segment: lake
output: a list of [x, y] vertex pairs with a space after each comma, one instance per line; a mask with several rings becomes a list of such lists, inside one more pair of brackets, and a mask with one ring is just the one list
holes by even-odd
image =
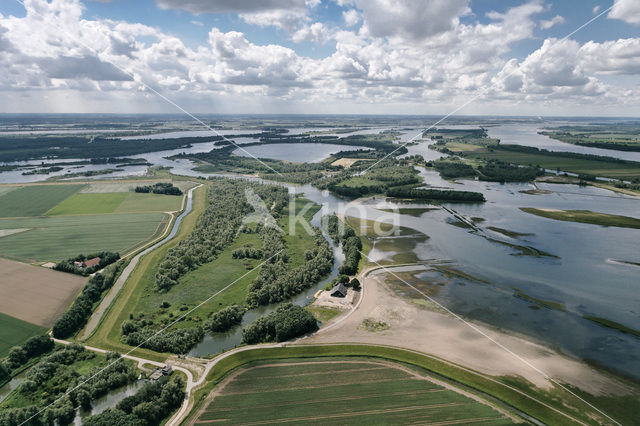
[[335, 144], [307, 143], [276, 143], [272, 144], [255, 145], [239, 148], [233, 151], [233, 154], [244, 157], [263, 158], [296, 162], [307, 162], [311, 163], [320, 162], [331, 155], [341, 151], [360, 150], [369, 150], [370, 148], [358, 146], [352, 146]]

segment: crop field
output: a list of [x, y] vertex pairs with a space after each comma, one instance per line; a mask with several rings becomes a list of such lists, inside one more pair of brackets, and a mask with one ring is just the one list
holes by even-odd
[[6, 193], [0, 196], [0, 217], [25, 217], [42, 215], [68, 197], [80, 190], [85, 185], [73, 185], [42, 185], [24, 186]]
[[0, 313], [0, 358], [7, 356], [11, 347], [23, 344], [26, 340], [33, 336], [42, 334], [47, 330], [44, 328], [21, 320], [4, 314]]
[[78, 193], [71, 196], [47, 212], [47, 215], [72, 215], [95, 214], [118, 213], [159, 212], [175, 211], [180, 209], [183, 197], [175, 196], [129, 192], [114, 192], [112, 193]]
[[170, 195], [165, 195], [141, 193], [132, 193], [134, 192], [128, 194], [119, 206], [115, 209], [115, 213], [127, 213], [150, 212], [169, 212], [179, 210], [181, 207], [183, 197]]
[[112, 213], [124, 201], [128, 194], [123, 192], [118, 193], [77, 193], [72, 195], [47, 212], [47, 215], [70, 215], [93, 214]]
[[417, 373], [394, 364], [369, 361], [347, 361], [337, 359], [318, 361], [296, 361], [277, 364], [265, 364], [243, 369], [231, 375], [216, 388], [211, 395], [212, 399], [200, 412], [193, 424], [243, 424], [255, 422], [262, 424], [292, 423], [301, 424], [394, 424], [447, 422], [451, 423], [504, 425], [513, 424], [512, 420], [489, 405], [442, 386]]
[[86, 277], [54, 271], [44, 268], [24, 264], [4, 259], [0, 259], [0, 306], [0, 312], [15, 318], [40, 326], [48, 328], [69, 305], [87, 281]]
[[57, 261], [71, 257], [81, 253], [88, 253], [102, 250], [124, 253], [134, 248], [142, 242], [161, 234], [169, 218], [165, 213], [138, 213], [136, 214], [116, 214], [65, 216], [51, 216], [28, 218], [0, 218], [0, 230], [17, 229], [29, 229], [29, 230], [0, 238], [0, 255], [21, 260], [34, 261]]

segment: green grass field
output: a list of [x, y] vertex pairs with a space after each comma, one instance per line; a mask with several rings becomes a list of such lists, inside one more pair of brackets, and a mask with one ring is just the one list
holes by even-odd
[[592, 224], [604, 226], [631, 228], [640, 229], [640, 219], [624, 216], [608, 214], [583, 210], [549, 210], [533, 208], [521, 208], [521, 210], [527, 213], [551, 219], [565, 221]]
[[497, 160], [510, 163], [526, 165], [538, 165], [545, 169], [566, 171], [581, 174], [614, 178], [628, 179], [636, 177], [640, 177], [640, 163], [636, 165], [611, 161], [600, 161], [585, 159], [560, 157], [550, 153], [545, 154], [531, 153], [495, 149], [491, 152], [484, 149], [480, 150], [466, 151], [461, 154], [470, 159]]
[[176, 211], [180, 209], [182, 202], [182, 197], [165, 195], [128, 192], [115, 192], [113, 193], [78, 193], [71, 196], [63, 201], [47, 212], [47, 215], [73, 215], [94, 214], [159, 212]]
[[32, 218], [0, 218], [0, 230], [26, 228], [30, 230], [0, 238], [0, 255], [15, 259], [33, 261], [56, 261], [75, 256], [80, 253], [87, 253], [104, 250], [125, 253], [141, 243], [161, 233], [169, 217], [161, 213], [140, 213], [134, 214], [85, 215], [79, 216], [52, 216]]
[[[171, 308], [157, 318], [170, 318], [166, 315], [172, 314], [177, 317], [180, 313], [179, 308], [184, 305], [194, 307], [218, 291], [235, 281], [233, 285], [227, 290], [200, 307], [190, 318], [207, 319], [210, 314], [233, 304], [243, 305], [246, 298], [248, 287], [258, 274], [258, 269], [248, 272], [262, 261], [261, 260], [251, 259], [233, 259], [231, 255], [234, 250], [241, 247], [245, 244], [250, 244], [256, 248], [261, 247], [261, 240], [257, 234], [239, 234], [238, 238], [213, 261], [203, 265], [185, 275], [180, 281], [180, 285], [172, 287], [167, 293], [161, 294], [155, 292], [155, 280], [144, 281], [145, 287], [143, 294], [136, 307], [135, 312], [142, 312], [146, 314], [157, 312], [163, 301], [171, 302]], [[176, 326], [190, 327], [193, 325], [186, 322], [182, 322]]]
[[23, 344], [30, 337], [42, 334], [46, 332], [45, 328], [21, 320], [4, 314], [0, 312], [0, 359], [8, 355], [10, 349], [14, 346]]
[[80, 193], [74, 194], [57, 205], [46, 213], [48, 215], [71, 215], [92, 214], [113, 213], [127, 197], [127, 193], [122, 192], [120, 193]]
[[199, 416], [199, 421], [216, 422], [232, 424], [255, 422], [273, 423], [292, 422], [299, 424], [361, 424], [366, 423], [385, 424], [428, 423], [445, 421], [469, 424], [488, 423], [495, 425], [514, 424], [511, 420], [493, 408], [431, 382], [424, 377], [388, 364], [361, 361], [347, 362], [336, 359], [328, 359], [320, 361], [294, 361], [293, 365], [266, 364], [244, 370], [218, 391], [220, 392]]
[[25, 186], [6, 193], [0, 196], [0, 217], [21, 217], [38, 216], [42, 215], [61, 202], [84, 187], [84, 185], [70, 185], [47, 185]]
[[183, 197], [170, 195], [151, 194], [130, 192], [127, 196], [114, 212], [119, 213], [155, 212], [165, 212], [178, 211], [181, 207]]

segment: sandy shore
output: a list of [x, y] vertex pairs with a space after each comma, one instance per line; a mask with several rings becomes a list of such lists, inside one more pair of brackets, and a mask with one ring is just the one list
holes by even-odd
[[[364, 281], [363, 299], [356, 310], [345, 319], [323, 332], [305, 339], [305, 343], [362, 343], [392, 345], [415, 350], [434, 355], [480, 372], [495, 376], [519, 376], [544, 389], [552, 388], [552, 384], [541, 371], [560, 382], [569, 384], [595, 395], [614, 394], [625, 394], [629, 391], [627, 387], [614, 379], [600, 373], [584, 363], [560, 354], [539, 344], [494, 329], [486, 325], [474, 322], [475, 327], [509, 350], [502, 348], [452, 315], [423, 308], [395, 294], [384, 282], [383, 274], [369, 274]], [[365, 319], [385, 323], [388, 327], [380, 331], [373, 331], [361, 325]]]

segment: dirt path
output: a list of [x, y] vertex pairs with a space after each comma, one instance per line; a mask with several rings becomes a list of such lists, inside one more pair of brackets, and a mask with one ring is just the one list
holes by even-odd
[[[306, 338], [304, 343], [362, 343], [397, 346], [430, 354], [492, 376], [519, 376], [544, 389], [552, 388], [552, 383], [540, 373], [497, 345], [456, 318], [447, 314], [424, 309], [398, 296], [385, 285], [380, 274], [370, 274], [364, 278], [362, 298], [357, 309], [329, 329]], [[628, 389], [620, 383], [599, 373], [584, 363], [559, 354], [543, 346], [474, 322], [474, 326], [530, 363], [557, 380], [570, 384], [595, 395], [628, 393]], [[359, 326], [366, 319], [383, 322], [389, 326], [386, 330], [371, 332]]]

